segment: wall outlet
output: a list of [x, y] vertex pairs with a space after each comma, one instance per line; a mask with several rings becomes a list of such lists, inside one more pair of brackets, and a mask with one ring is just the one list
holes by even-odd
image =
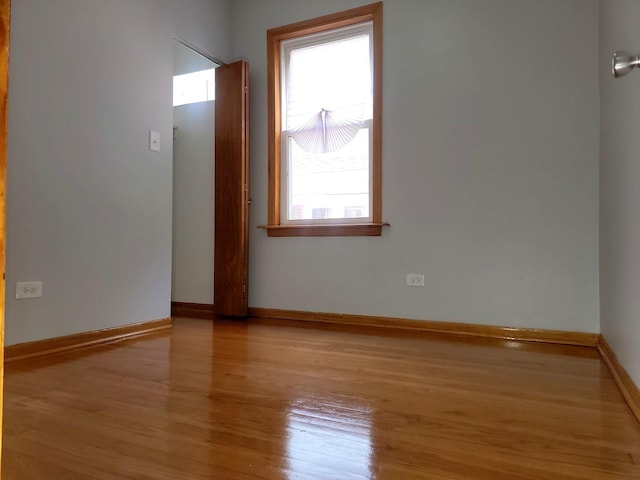
[[17, 282], [16, 287], [16, 299], [37, 298], [42, 296], [42, 289], [43, 283], [40, 281], [34, 281], [32, 282]]
[[406, 277], [406, 284], [407, 286], [416, 287], [423, 287], [425, 286], [424, 279], [424, 275], [420, 274], [407, 274]]

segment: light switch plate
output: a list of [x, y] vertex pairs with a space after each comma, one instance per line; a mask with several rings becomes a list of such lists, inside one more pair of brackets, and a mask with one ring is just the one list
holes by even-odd
[[159, 152], [160, 150], [160, 134], [161, 133], [150, 130], [149, 135], [149, 149], [152, 151]]

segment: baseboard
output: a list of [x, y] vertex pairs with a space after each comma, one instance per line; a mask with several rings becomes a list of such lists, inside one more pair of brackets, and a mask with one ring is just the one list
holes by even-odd
[[53, 338], [7, 346], [4, 350], [5, 363], [79, 349], [102, 344], [111, 343], [138, 336], [171, 328], [171, 318], [116, 327]]
[[[354, 327], [442, 334], [570, 345], [596, 347], [623, 396], [636, 418], [640, 421], [640, 390], [619, 362], [613, 350], [602, 335], [580, 332], [502, 327], [461, 323], [426, 321], [384, 317], [275, 309], [253, 308], [249, 309], [249, 317], [268, 319], [278, 319], [319, 324], [327, 324]], [[4, 359], [5, 363], [110, 343], [171, 328], [171, 317], [159, 320], [99, 330], [8, 346], [4, 350]], [[172, 302], [171, 309], [172, 316], [183, 316], [193, 318], [215, 318], [214, 305], [176, 302]]]
[[171, 313], [172, 317], [185, 317], [192, 318], [213, 319], [215, 316], [214, 304], [187, 303], [183, 302], [171, 302]]
[[315, 312], [258, 308], [249, 308], [249, 316], [257, 318], [268, 318], [325, 324], [392, 330], [456, 335], [461, 336], [523, 341], [594, 347], [598, 344], [599, 334], [565, 331], [505, 327], [481, 325], [462, 323], [426, 321], [396, 318]]
[[601, 334], [597, 347], [598, 351], [609, 370], [624, 398], [635, 416], [640, 422], [640, 392], [638, 387], [618, 360], [616, 354]]

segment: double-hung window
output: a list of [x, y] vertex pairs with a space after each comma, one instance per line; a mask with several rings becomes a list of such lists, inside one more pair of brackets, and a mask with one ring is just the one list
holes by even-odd
[[378, 3], [320, 18], [269, 30], [267, 34], [269, 70], [269, 219], [267, 227], [269, 236], [315, 236], [380, 235], [383, 224], [381, 220], [381, 26], [382, 4]]

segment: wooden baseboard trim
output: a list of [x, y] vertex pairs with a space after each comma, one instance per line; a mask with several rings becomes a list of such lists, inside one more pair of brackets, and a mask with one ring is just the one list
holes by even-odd
[[164, 319], [116, 327], [53, 338], [7, 346], [4, 351], [5, 363], [64, 352], [102, 344], [112, 343], [130, 338], [168, 329], [172, 326], [170, 317]]
[[615, 353], [606, 340], [601, 334], [597, 345], [597, 349], [608, 368], [618, 387], [628, 405], [639, 422], [640, 420], [640, 391], [635, 383], [624, 368], [619, 362]]
[[594, 347], [598, 344], [599, 334], [579, 332], [503, 327], [461, 323], [426, 321], [396, 318], [300, 311], [259, 308], [249, 308], [249, 316], [257, 318], [268, 318], [324, 324], [392, 330], [455, 335], [461, 336], [523, 341]]
[[215, 316], [214, 304], [187, 303], [183, 302], [171, 302], [171, 313], [172, 317], [186, 317], [190, 318], [213, 319]]

